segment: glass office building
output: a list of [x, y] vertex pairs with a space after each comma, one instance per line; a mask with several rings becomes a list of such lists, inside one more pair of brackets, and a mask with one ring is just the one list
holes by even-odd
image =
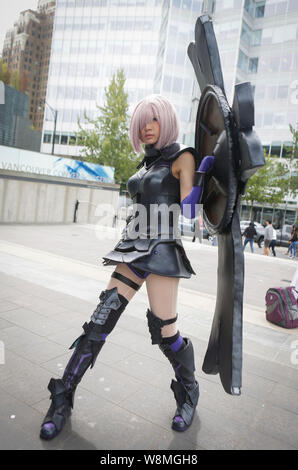
[[296, 128], [298, 121], [298, 0], [245, 0], [244, 5], [237, 71], [237, 81], [250, 80], [255, 90], [255, 111], [256, 127], [261, 140], [267, 151], [273, 155], [285, 157], [291, 143], [291, 135], [289, 129], [289, 124]]
[[[89, 117], [94, 118], [98, 112], [96, 105], [103, 105], [105, 96], [104, 90], [109, 84], [113, 74], [122, 66], [126, 77], [126, 90], [129, 96], [130, 112], [140, 99], [151, 93], [163, 93], [172, 101], [177, 110], [181, 124], [181, 140], [189, 127], [191, 104], [193, 96], [194, 74], [186, 52], [188, 44], [193, 38], [194, 23], [201, 12], [203, 2], [198, 0], [57, 0], [47, 94], [46, 101], [50, 107], [58, 111], [58, 115], [55, 142], [55, 153], [74, 156], [79, 154], [79, 148], [75, 144], [74, 132], [78, 129], [77, 124], [78, 116], [83, 123], [85, 109]], [[43, 130], [42, 152], [50, 153], [54, 125], [53, 120], [53, 111], [46, 109]]]
[[[252, 83], [255, 100], [255, 127], [267, 153], [284, 158], [292, 145], [289, 124], [297, 129], [298, 117], [298, 0], [205, 0], [203, 7], [212, 17], [220, 54], [226, 91], [230, 104], [232, 104], [234, 85], [238, 83], [248, 81]], [[193, 141], [193, 126], [190, 126], [189, 142]], [[196, 88], [194, 98], [199, 98], [200, 94]]]
[[[57, 0], [49, 77], [46, 102], [58, 112], [55, 152], [68, 155], [78, 155], [79, 149], [75, 144], [74, 132], [77, 128], [78, 116], [83, 121], [84, 109], [91, 118], [97, 114], [96, 104], [102, 105], [104, 100], [104, 88], [109, 85], [112, 75], [119, 67], [123, 67], [126, 75], [126, 89], [129, 95], [130, 111], [141, 98], [151, 93], [162, 93], [170, 99], [177, 109], [181, 124], [180, 140], [188, 144], [194, 144], [194, 122], [200, 95], [191, 65], [186, 52], [189, 42], [194, 39], [194, 27], [196, 19], [203, 11], [209, 13], [212, 17], [219, 48], [227, 95], [231, 104], [235, 84], [244, 81], [252, 82], [255, 95], [256, 128], [264, 146], [273, 155], [284, 157], [290, 144], [289, 122], [296, 128], [298, 114], [298, 0]], [[42, 151], [50, 153], [53, 130], [53, 112], [47, 108], [44, 122]]]

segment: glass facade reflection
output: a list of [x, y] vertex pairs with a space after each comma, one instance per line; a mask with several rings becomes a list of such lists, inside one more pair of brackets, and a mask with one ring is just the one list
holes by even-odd
[[[112, 75], [120, 67], [124, 68], [131, 112], [134, 105], [142, 98], [151, 93], [162, 93], [172, 101], [177, 110], [181, 124], [180, 141], [191, 145], [194, 141], [194, 125], [200, 93], [186, 52], [188, 44], [193, 38], [195, 21], [202, 12], [208, 12], [212, 17], [220, 53], [227, 97], [232, 104], [234, 84], [244, 81], [252, 82], [255, 99], [255, 116], [256, 128], [266, 150], [273, 155], [284, 157], [291, 141], [289, 122], [295, 127], [298, 119], [298, 0], [66, 0], [57, 0], [56, 12], [46, 101], [53, 108], [58, 110], [57, 132], [60, 136], [56, 151], [62, 154], [77, 155], [79, 150], [73, 137], [76, 130], [78, 117], [84, 123], [84, 109], [92, 119], [98, 112], [96, 105], [103, 105], [104, 89], [109, 85]], [[49, 136], [53, 131], [53, 119], [51, 111], [47, 109], [43, 127], [45, 135], [41, 151], [50, 152]]]
[[[255, 127], [267, 152], [281, 158], [286, 156], [291, 136], [289, 129], [289, 123], [296, 129], [298, 122], [298, 0], [243, 0], [205, 0], [204, 4], [212, 18], [220, 54], [227, 96], [231, 105], [233, 98], [234, 84], [248, 81], [252, 83], [255, 99]], [[190, 144], [193, 140], [193, 123], [187, 138]], [[196, 87], [194, 97], [199, 99], [200, 93]], [[195, 116], [196, 107], [194, 107], [193, 120]]]
[[236, 77], [237, 82], [246, 81], [251, 81], [255, 91], [255, 106], [256, 128], [263, 144], [268, 152], [279, 157], [284, 157], [291, 138], [289, 130], [289, 123], [295, 128], [298, 122], [298, 35], [298, 2], [291, 0], [245, 0], [242, 21], [242, 29], [240, 41], [237, 72]]
[[[203, 1], [198, 0], [57, 0], [48, 85], [46, 102], [53, 108], [58, 110], [57, 131], [59, 142], [55, 149], [57, 153], [78, 156], [79, 149], [71, 138], [77, 129], [77, 119], [84, 123], [84, 110], [91, 119], [98, 114], [97, 105], [103, 105], [105, 95], [104, 90], [109, 84], [113, 74], [122, 66], [124, 70], [126, 79], [126, 90], [129, 96], [130, 112], [139, 100], [151, 93], [162, 93], [172, 101], [178, 113], [181, 124], [181, 141], [189, 126], [190, 112], [194, 81], [194, 74], [186, 52], [188, 44], [193, 38], [194, 24], [201, 11]], [[47, 109], [44, 122], [42, 152], [50, 151], [50, 135], [53, 131], [52, 113]]]

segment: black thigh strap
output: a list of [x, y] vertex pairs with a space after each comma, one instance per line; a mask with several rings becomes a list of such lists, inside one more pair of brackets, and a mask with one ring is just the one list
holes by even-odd
[[162, 340], [161, 330], [163, 326], [171, 324], [176, 322], [178, 317], [178, 315], [175, 317], [168, 320], [163, 320], [155, 316], [153, 312], [149, 309], [147, 309], [147, 315], [148, 325], [151, 336], [152, 344], [161, 344]]
[[132, 280], [125, 276], [115, 271], [114, 271], [111, 276], [117, 279], [126, 284], [137, 291], [141, 286], [134, 282]]

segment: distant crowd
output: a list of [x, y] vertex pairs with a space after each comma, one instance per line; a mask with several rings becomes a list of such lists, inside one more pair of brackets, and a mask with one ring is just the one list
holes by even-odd
[[[264, 255], [269, 256], [271, 250], [274, 257], [276, 257], [276, 253], [275, 248], [277, 240], [276, 229], [272, 224], [270, 220], [266, 220], [266, 225], [264, 235]], [[289, 240], [289, 244], [286, 254], [289, 258], [295, 259], [297, 255], [297, 251], [298, 235], [297, 227], [293, 224], [291, 235]], [[249, 226], [245, 230], [243, 234], [244, 239], [243, 246], [243, 252], [248, 243], [250, 244], [251, 252], [254, 252], [253, 244], [254, 238], [257, 234], [255, 227], [254, 222], [250, 222]]]

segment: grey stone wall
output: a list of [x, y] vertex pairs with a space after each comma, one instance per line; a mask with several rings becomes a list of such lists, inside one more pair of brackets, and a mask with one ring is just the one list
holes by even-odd
[[[28, 173], [0, 170], [0, 223], [72, 223], [74, 219], [75, 204], [78, 199], [77, 223], [97, 224], [104, 220], [104, 225], [113, 226], [114, 215], [117, 211], [119, 194], [119, 185], [114, 184], [94, 183], [83, 180], [71, 180], [64, 178], [34, 175]], [[112, 210], [107, 214], [100, 213], [103, 204], [107, 204]]]

